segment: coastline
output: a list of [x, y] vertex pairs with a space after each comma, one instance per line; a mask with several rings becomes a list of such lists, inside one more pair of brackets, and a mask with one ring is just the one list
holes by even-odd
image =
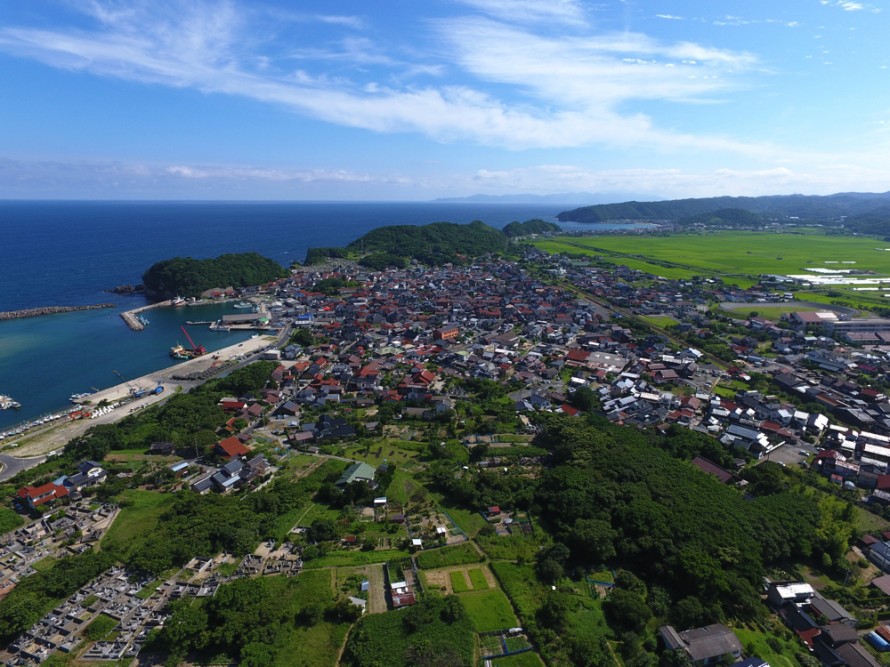
[[[260, 353], [271, 346], [275, 346], [282, 337], [278, 336], [262, 336], [229, 346], [203, 356], [173, 364], [129, 381], [102, 390], [90, 396], [90, 405], [122, 403], [119, 407], [93, 419], [89, 418], [52, 423], [21, 435], [15, 442], [4, 443], [0, 452], [20, 458], [42, 456], [62, 449], [70, 440], [83, 434], [92, 426], [115, 423], [133, 412], [159, 403], [176, 393], [190, 390], [205, 381], [199, 377], [217, 368], [219, 372], [235, 368], [238, 364], [256, 360]], [[131, 388], [152, 389], [160, 384], [165, 389], [159, 394], [149, 394], [137, 399], [131, 398]]]

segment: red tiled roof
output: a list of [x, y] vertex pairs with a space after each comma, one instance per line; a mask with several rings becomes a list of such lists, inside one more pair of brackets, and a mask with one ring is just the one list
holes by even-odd
[[223, 451], [227, 456], [231, 458], [244, 455], [250, 452], [248, 448], [244, 446], [238, 438], [233, 436], [225, 439], [217, 443], [217, 448]]

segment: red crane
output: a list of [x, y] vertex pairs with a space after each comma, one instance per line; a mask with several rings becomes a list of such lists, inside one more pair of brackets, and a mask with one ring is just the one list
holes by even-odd
[[206, 353], [206, 348], [202, 345], [196, 345], [190, 336], [184, 325], [183, 324], [180, 328], [191, 346], [191, 347], [188, 351], [194, 356], [198, 356], [202, 355]]

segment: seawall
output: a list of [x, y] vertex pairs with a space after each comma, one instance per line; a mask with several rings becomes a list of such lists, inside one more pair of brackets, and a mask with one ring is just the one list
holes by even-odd
[[110, 303], [97, 304], [78, 306], [51, 306], [19, 310], [0, 312], [0, 321], [26, 318], [61, 313], [110, 308], [114, 308], [116, 304]]

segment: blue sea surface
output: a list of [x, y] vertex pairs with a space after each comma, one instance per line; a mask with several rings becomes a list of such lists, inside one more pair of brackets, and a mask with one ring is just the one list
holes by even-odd
[[[20, 411], [0, 411], [0, 432], [14, 424], [65, 408], [69, 394], [105, 388], [121, 382], [115, 370], [128, 380], [170, 365], [169, 348], [183, 338], [179, 326], [187, 320], [216, 320], [228, 306], [152, 310], [145, 314], [151, 323], [142, 333], [128, 330], [118, 313], [144, 304], [142, 297], [122, 297], [105, 291], [118, 285], [140, 283], [142, 273], [156, 261], [177, 256], [208, 258], [227, 253], [255, 251], [286, 266], [304, 259], [308, 247], [345, 245], [376, 227], [446, 221], [465, 224], [477, 219], [498, 228], [512, 221], [539, 218], [556, 223], [555, 214], [574, 206], [466, 203], [188, 202], [0, 201], [0, 312], [54, 305], [65, 306], [112, 302], [116, 308], [0, 322], [0, 394], [9, 394], [24, 405]], [[249, 333], [214, 333], [202, 327], [191, 330], [193, 337], [212, 350], [246, 339]], [[566, 222], [565, 229], [583, 229], [589, 226]]]

